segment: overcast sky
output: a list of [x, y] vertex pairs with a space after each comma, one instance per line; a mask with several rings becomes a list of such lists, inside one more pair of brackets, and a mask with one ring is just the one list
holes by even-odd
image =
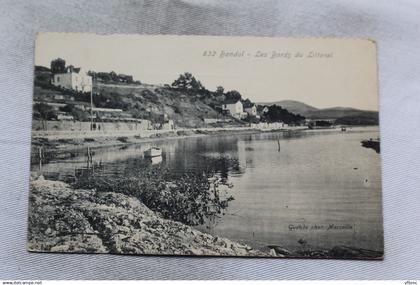
[[[51, 60], [60, 57], [66, 60], [66, 64], [89, 70], [121, 73], [133, 75], [135, 80], [152, 84], [171, 84], [181, 73], [190, 72], [209, 90], [214, 90], [220, 85], [227, 90], [238, 90], [243, 97], [255, 102], [271, 102], [289, 99], [300, 101], [319, 108], [340, 106], [371, 110], [378, 110], [375, 45], [370, 41], [356, 40], [330, 40], [301, 39], [233, 37], [157, 36], [70, 34], [47, 33], [38, 35], [36, 45], [35, 64], [49, 67]], [[242, 57], [220, 58], [221, 51], [242, 54]], [[331, 57], [321, 58], [307, 57], [310, 52], [320, 53]], [[216, 51], [216, 56], [202, 56], [205, 51]], [[271, 58], [273, 51], [283, 56]], [[303, 57], [294, 57], [298, 51]], [[268, 57], [255, 57], [265, 53]], [[291, 58], [285, 58], [290, 52]]]

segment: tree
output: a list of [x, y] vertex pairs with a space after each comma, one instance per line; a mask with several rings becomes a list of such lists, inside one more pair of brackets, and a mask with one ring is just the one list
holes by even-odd
[[233, 90], [226, 93], [226, 100], [241, 100], [242, 98], [241, 94], [237, 91], [235, 90]]
[[53, 74], [60, 73], [65, 73], [66, 65], [66, 61], [64, 59], [58, 58], [56, 59], [51, 61], [51, 71]]
[[196, 79], [191, 73], [186, 72], [186, 73], [180, 75], [178, 79], [177, 79], [172, 83], [172, 87], [182, 90], [189, 90], [198, 91], [203, 90], [205, 89], [201, 82], [197, 80]]
[[111, 71], [109, 74], [111, 78], [112, 81], [117, 82], [119, 81], [118, 75], [115, 73], [117, 72]]
[[67, 103], [64, 107], [60, 107], [60, 111], [70, 113], [74, 110], [74, 107], [75, 109], [74, 105], [68, 104]]
[[56, 112], [54, 111], [52, 107], [44, 103], [35, 103], [33, 107], [33, 115], [35, 119], [48, 120], [55, 119], [57, 116]]
[[242, 102], [245, 109], [246, 106], [246, 108], [254, 106], [253, 105], [253, 104], [248, 98], [244, 100], [242, 100]]
[[301, 116], [302, 115], [290, 113], [287, 109], [284, 109], [280, 106], [274, 105], [270, 105], [272, 106], [268, 106], [268, 112], [264, 115], [263, 119], [266, 121], [271, 122], [280, 122], [280, 121], [288, 124], [293, 123], [297, 123], [305, 119], [305, 117]]
[[90, 114], [89, 114], [85, 111], [79, 110], [81, 109], [73, 108], [71, 112], [69, 113], [73, 116], [74, 120], [79, 121], [88, 121], [90, 118]]
[[224, 93], [224, 87], [220, 86], [217, 86], [216, 93], [219, 95], [223, 95]]

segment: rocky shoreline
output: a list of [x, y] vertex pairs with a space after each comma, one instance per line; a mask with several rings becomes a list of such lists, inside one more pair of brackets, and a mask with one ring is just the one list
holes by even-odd
[[101, 253], [132, 254], [165, 255], [249, 256], [270, 256], [270, 253], [253, 249], [249, 246], [232, 241], [228, 239], [214, 236], [201, 232], [181, 223], [165, 219], [145, 206], [136, 198], [117, 193], [78, 189], [73, 189], [67, 184], [63, 182], [44, 180], [42, 176], [30, 182], [30, 199], [28, 241], [28, 251], [41, 252]]
[[210, 256], [269, 257], [347, 259], [373, 259], [380, 260], [384, 257], [382, 252], [340, 245], [327, 249], [316, 250], [308, 248], [304, 250], [292, 251], [277, 245], [268, 245], [263, 248], [255, 249], [248, 245], [220, 237], [210, 235], [178, 222], [163, 218], [160, 214], [151, 210], [142, 203], [137, 198], [114, 192], [102, 192], [93, 190], [75, 189], [63, 182], [46, 180], [41, 176], [30, 181], [30, 201], [28, 223], [28, 237], [27, 250], [34, 252], [96, 253], [161, 255]]

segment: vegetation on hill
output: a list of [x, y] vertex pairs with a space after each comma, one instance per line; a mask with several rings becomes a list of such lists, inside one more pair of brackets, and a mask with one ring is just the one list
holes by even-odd
[[335, 124], [358, 125], [379, 125], [379, 116], [377, 111], [369, 111], [356, 109], [352, 108], [338, 107], [319, 109], [301, 102], [292, 100], [277, 101], [279, 102], [265, 103], [268, 105], [277, 105], [282, 107], [294, 113], [304, 116], [309, 119], [316, 120], [328, 119], [336, 120]]
[[[255, 104], [248, 99], [243, 98], [239, 91], [235, 90], [226, 91], [222, 86], [218, 86], [215, 92], [205, 88], [201, 82], [188, 72], [180, 75], [172, 84], [161, 86], [142, 84], [138, 81], [134, 81], [132, 76], [122, 74], [88, 71], [90, 75], [94, 77], [93, 96], [94, 107], [101, 108], [120, 109], [124, 112], [119, 116], [141, 119], [147, 119], [161, 124], [164, 116], [174, 121], [178, 127], [199, 127], [208, 126], [204, 119], [218, 119], [224, 121], [224, 124], [242, 125], [246, 122], [232, 118], [229, 114], [222, 112], [222, 104], [228, 101], [240, 101], [247, 107]], [[84, 116], [83, 112], [73, 106], [79, 103], [90, 103], [90, 95], [57, 87], [50, 83], [54, 72], [61, 72], [66, 69], [66, 62], [62, 58], [51, 61], [51, 68], [41, 67], [35, 67], [35, 92], [34, 97], [42, 101], [43, 96], [45, 97], [56, 94], [73, 97], [73, 103], [63, 100], [67, 105], [59, 110], [73, 116], [75, 120], [87, 120], [89, 115], [86, 111]], [[278, 106], [269, 107], [269, 111], [262, 116], [262, 120], [269, 122], [281, 121], [288, 123], [300, 122], [304, 117], [289, 112], [285, 109]], [[37, 106], [37, 110], [40, 118], [53, 118], [54, 111]], [[248, 118], [248, 122], [258, 122], [259, 118]]]
[[286, 109], [291, 112], [305, 116], [310, 112], [316, 111], [319, 110], [319, 109], [304, 103], [298, 101], [292, 100], [281, 100], [283, 101], [279, 101], [267, 103], [259, 103], [262, 105], [276, 105]]
[[[113, 71], [109, 72], [88, 71], [94, 80], [93, 93], [93, 100], [94, 106], [100, 108], [120, 109], [124, 111], [119, 117], [128, 118], [146, 119], [160, 123], [163, 117], [174, 120], [176, 125], [182, 127], [198, 127], [207, 126], [204, 119], [219, 119], [225, 122], [231, 121], [235, 124], [244, 124], [248, 122], [284, 122], [288, 124], [298, 124], [307, 118], [315, 120], [330, 119], [336, 120], [336, 124], [359, 125], [378, 125], [378, 112], [339, 107], [335, 108], [320, 109], [297, 101], [287, 100], [272, 103], [256, 104], [250, 100], [242, 97], [241, 93], [236, 90], [226, 91], [221, 85], [214, 91], [210, 91], [196, 78], [190, 73], [181, 74], [170, 85], [166, 84], [161, 86], [143, 84], [139, 81], [135, 81], [131, 75], [119, 74]], [[50, 83], [54, 73], [65, 72], [68, 67], [64, 59], [58, 58], [51, 61], [50, 68], [39, 66], [35, 66], [35, 90], [34, 99], [42, 101], [43, 96], [49, 96], [53, 93], [65, 96], [71, 96], [74, 103], [63, 101], [69, 105], [59, 111], [70, 114], [77, 120], [86, 120], [89, 115], [71, 106], [79, 103], [90, 103], [90, 95], [57, 87]], [[222, 111], [222, 105], [227, 102], [236, 102], [240, 100], [246, 108], [255, 104], [258, 108], [258, 116], [250, 116], [243, 120], [237, 120]], [[36, 105], [34, 109], [34, 118], [49, 119], [54, 118], [54, 111], [42, 105]], [[266, 107], [264, 112], [260, 112]]]
[[137, 80], [134, 80], [132, 75], [121, 74], [117, 74], [117, 73], [113, 71], [109, 72], [102, 72], [88, 71], [88, 75], [92, 76], [93, 79], [97, 81], [105, 83], [114, 83], [137, 84], [141, 84], [141, 82]]
[[64, 73], [66, 69], [66, 61], [64, 59], [58, 58], [51, 61], [51, 69], [50, 69], [53, 74], [60, 73]]
[[146, 85], [132, 86], [125, 86], [102, 84], [95, 85], [95, 93], [102, 94], [94, 97], [95, 106], [110, 108], [120, 108], [125, 112], [135, 118], [144, 119], [148, 119], [154, 122], [160, 122], [165, 114], [174, 121], [177, 126], [184, 127], [199, 127], [204, 126], [204, 118], [220, 118], [223, 116], [200, 99], [202, 95], [196, 92], [190, 93], [175, 89], [164, 87]]
[[285, 109], [280, 106], [274, 105], [270, 105], [272, 106], [268, 106], [268, 110], [267, 112], [263, 114], [262, 118], [264, 121], [271, 122], [276, 122], [281, 121], [288, 124], [291, 124], [305, 120], [305, 117], [301, 116], [302, 115], [292, 113]]
[[377, 114], [373, 114], [369, 116], [362, 116], [364, 115], [356, 116], [346, 116], [339, 118], [335, 121], [336, 124], [347, 125], [378, 125], [379, 121], [379, 118]]

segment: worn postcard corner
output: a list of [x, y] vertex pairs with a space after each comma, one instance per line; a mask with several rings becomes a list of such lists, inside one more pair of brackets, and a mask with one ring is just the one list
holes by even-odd
[[384, 251], [376, 62], [376, 45], [372, 40], [344, 39], [160, 36], [41, 33], [37, 35], [35, 57], [28, 232], [28, 250], [40, 252], [269, 257], [289, 258], [382, 259]]

